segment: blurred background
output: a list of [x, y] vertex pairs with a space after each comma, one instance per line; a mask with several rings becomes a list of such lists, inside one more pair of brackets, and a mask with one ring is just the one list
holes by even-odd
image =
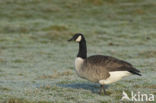
[[[155, 78], [156, 56], [156, 0], [74, 0], [0, 0], [0, 102], [7, 103], [65, 103], [63, 102], [72, 103], [84, 102], [87, 103], [103, 103], [118, 102], [121, 98], [123, 89], [124, 90], [129, 93], [132, 91], [139, 91], [142, 93], [151, 93], [156, 94], [156, 82]], [[67, 40], [76, 33], [84, 33], [87, 41], [88, 55], [99, 54], [113, 56], [127, 61], [133, 64], [137, 68], [142, 71], [143, 76], [141, 77], [133, 76], [109, 86], [108, 90], [111, 94], [108, 96], [102, 96], [98, 95], [98, 91], [99, 85], [80, 79], [76, 74], [74, 70], [74, 60], [78, 50], [78, 44], [74, 43], [68, 43]]]

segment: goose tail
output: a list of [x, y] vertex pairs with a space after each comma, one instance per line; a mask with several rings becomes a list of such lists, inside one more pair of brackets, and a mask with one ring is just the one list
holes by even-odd
[[130, 73], [140, 76], [142, 76], [141, 72], [135, 68], [134, 68], [128, 72], [132, 72]]

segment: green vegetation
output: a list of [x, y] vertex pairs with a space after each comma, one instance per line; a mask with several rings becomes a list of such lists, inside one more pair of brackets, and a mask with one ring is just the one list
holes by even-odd
[[[70, 103], [96, 103], [104, 103], [119, 102], [121, 98], [123, 89], [129, 93], [132, 90], [136, 92], [139, 91], [142, 93], [151, 93], [156, 94], [156, 81], [155, 76], [156, 68], [156, 25], [155, 21], [156, 13], [155, 14], [156, 4], [155, 0], [1, 0], [0, 3], [0, 74], [0, 102], [5, 103], [63, 103], [61, 102]], [[141, 78], [136, 76], [129, 77], [124, 80], [113, 84], [108, 87], [109, 95], [107, 96], [99, 96], [98, 91], [99, 85], [87, 81], [79, 78], [74, 71], [74, 60], [79, 46], [75, 43], [68, 43], [67, 40], [78, 31], [84, 34], [86, 38], [88, 46], [88, 55], [98, 54], [109, 55], [126, 60], [131, 63], [137, 68], [142, 71], [143, 76]]]

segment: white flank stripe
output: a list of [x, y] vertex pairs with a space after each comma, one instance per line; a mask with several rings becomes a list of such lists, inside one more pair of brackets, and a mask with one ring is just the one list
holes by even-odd
[[124, 77], [131, 75], [131, 73], [127, 71], [113, 71], [115, 72], [110, 72], [109, 71], [110, 75], [106, 80], [100, 80], [99, 83], [102, 84], [111, 84], [112, 83], [120, 80]]

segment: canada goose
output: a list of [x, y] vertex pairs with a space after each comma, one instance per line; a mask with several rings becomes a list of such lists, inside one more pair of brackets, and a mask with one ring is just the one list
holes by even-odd
[[102, 92], [103, 91], [105, 95], [106, 93], [104, 86], [105, 85], [110, 84], [114, 82], [118, 81], [124, 77], [129, 76], [133, 74], [141, 76], [140, 71], [135, 68], [129, 63], [125, 61], [121, 60], [118, 59], [110, 56], [96, 55], [91, 56], [87, 58], [87, 49], [85, 37], [81, 33], [77, 33], [70, 39], [67, 41], [77, 41], [75, 42], [79, 43], [79, 51], [77, 56], [75, 60], [75, 69], [78, 76], [82, 78], [86, 79], [92, 82], [99, 83], [100, 85], [100, 95]]

